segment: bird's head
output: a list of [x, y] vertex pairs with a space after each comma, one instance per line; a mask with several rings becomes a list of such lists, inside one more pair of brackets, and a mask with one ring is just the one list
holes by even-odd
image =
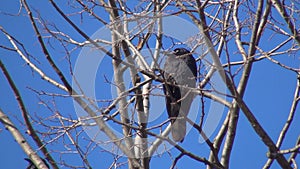
[[190, 51], [184, 48], [176, 48], [175, 50], [174, 48], [173, 54], [175, 54], [177, 56], [185, 55], [186, 54], [190, 54]]
[[163, 52], [166, 56], [173, 57], [175, 56], [177, 58], [186, 58], [187, 56], [191, 56], [191, 55], [190, 51], [184, 48], [177, 48], [175, 49], [171, 52], [167, 51]]

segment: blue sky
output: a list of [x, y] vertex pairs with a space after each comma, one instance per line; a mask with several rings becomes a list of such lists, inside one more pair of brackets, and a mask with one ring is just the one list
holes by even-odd
[[[296, 74], [290, 71], [284, 69], [267, 60], [254, 63], [244, 99], [246, 103], [275, 143], [282, 128], [285, 123], [289, 112], [297, 81]], [[32, 116], [37, 117], [37, 116], [48, 117], [54, 114], [41, 103], [44, 101], [50, 104], [54, 103], [53, 108], [58, 107], [62, 114], [75, 119], [77, 117], [74, 111], [72, 100], [64, 98], [51, 98], [44, 96], [39, 96], [30, 89], [45, 90], [48, 92], [66, 94], [41, 79], [40, 76], [32, 71], [16, 53], [0, 49], [0, 58], [10, 73], [20, 91], [28, 110]], [[48, 65], [40, 48], [24, 9], [23, 8], [20, 16], [11, 16], [4, 13], [10, 13], [17, 14], [19, 7], [19, 1], [6, 1], [4, 5], [0, 6], [0, 25], [7, 31], [25, 45], [26, 49], [40, 62], [35, 61], [31, 58], [34, 63], [53, 78], [59, 81], [57, 76]], [[254, 131], [245, 117], [241, 112], [230, 164], [231, 168], [261, 168], [267, 160], [266, 154], [268, 150]], [[8, 169], [25, 168], [27, 162], [22, 159], [26, 157], [18, 144], [14, 140], [8, 131], [7, 132], [1, 124], [0, 131], [0, 155], [4, 158], [0, 158], [1, 167]], [[0, 97], [0, 108], [9, 115], [10, 119], [14, 122], [28, 140], [33, 145], [32, 140], [26, 136], [25, 129], [20, 112], [13, 94], [3, 74], [0, 74], [0, 93], [2, 93], [2, 97]], [[81, 41], [84, 39], [70, 27], [63, 20], [46, 1], [39, 1], [34, 4], [30, 4], [31, 9], [37, 11], [49, 25], [54, 23], [62, 30], [69, 33], [76, 40]], [[208, 157], [209, 152], [208, 147], [205, 143], [200, 144], [198, 141], [198, 134], [195, 130], [191, 130], [184, 142], [182, 146], [190, 151], [195, 152], [202, 157]], [[67, 63], [66, 56], [60, 44], [50, 40], [51, 48], [50, 52], [58, 66], [65, 72], [65, 76], [70, 80], [69, 67]], [[113, 158], [109, 153], [105, 153], [100, 147], [95, 147], [91, 154], [89, 159], [94, 168], [108, 168]], [[99, 24], [96, 20], [90, 19], [87, 15], [83, 15], [83, 23], [78, 16], [69, 16], [87, 34], [91, 36], [103, 25]], [[299, 121], [300, 114], [296, 112], [292, 125], [282, 146], [283, 149], [293, 148], [300, 132], [300, 128], [295, 121]], [[111, 78], [108, 70], [111, 70], [109, 58], [105, 58], [102, 63], [103, 64], [97, 73], [97, 77], [96, 86], [102, 86], [95, 91], [107, 90], [111, 90], [103, 81], [104, 74]], [[168, 168], [172, 165], [168, 152], [157, 156], [153, 157], [150, 164], [151, 168]], [[270, 39], [270, 35], [267, 31], [261, 42], [260, 47], [268, 51], [282, 41], [286, 37], [280, 36], [275, 36]], [[178, 168], [205, 168], [205, 165], [184, 156], [177, 164]], [[299, 58], [297, 56], [281, 55], [274, 58], [294, 68], [299, 68]], [[74, 155], [64, 155], [63, 157], [66, 161], [80, 165], [82, 164]], [[70, 54], [73, 66], [81, 50], [76, 50]], [[10, 46], [6, 38], [0, 33], [0, 45]], [[59, 151], [66, 151], [66, 147], [52, 144], [50, 145]], [[65, 2], [58, 3], [69, 13], [75, 12], [75, 9], [65, 8]], [[172, 148], [171, 152], [174, 158], [180, 153]], [[98, 98], [107, 99], [111, 99], [109, 94], [106, 97], [105, 92]], [[238, 60], [242, 57], [237, 53], [233, 60]], [[56, 160], [59, 159], [58, 153], [53, 153]], [[57, 141], [58, 145], [64, 139], [68, 145], [67, 138]], [[87, 144], [88, 140], [83, 139], [81, 144]], [[227, 108], [224, 110], [222, 117], [224, 119]], [[82, 133], [82, 138], [88, 138], [86, 134]], [[272, 168], [280, 168], [276, 163]], [[275, 11], [273, 13], [275, 17], [279, 17]], [[213, 139], [216, 133], [215, 131], [210, 139]], [[165, 114], [161, 119], [168, 118]], [[296, 162], [300, 163], [299, 156]], [[212, 103], [207, 100], [208, 105]], [[232, 47], [232, 52], [236, 50]], [[249, 38], [245, 36], [245, 40]], [[283, 29], [287, 30], [284, 26]]]

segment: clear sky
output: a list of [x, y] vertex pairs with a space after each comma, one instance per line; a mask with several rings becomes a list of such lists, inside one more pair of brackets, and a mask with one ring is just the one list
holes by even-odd
[[[267, 60], [254, 63], [244, 98], [246, 103], [267, 132], [275, 142], [286, 121], [289, 112], [297, 81], [296, 74], [290, 71], [284, 69]], [[68, 117], [77, 118], [74, 109], [72, 100], [63, 98], [51, 98], [44, 96], [38, 96], [31, 88], [43, 91], [66, 94], [43, 81], [39, 75], [31, 70], [17, 54], [0, 48], [0, 58], [7, 68], [21, 93], [27, 109], [33, 117], [37, 116], [48, 117], [53, 115], [50, 110], [43, 106], [42, 100], [50, 104], [55, 104], [52, 108], [59, 107], [60, 113]], [[57, 76], [48, 65], [40, 48], [24, 9], [19, 16], [13, 16], [8, 14], [17, 14], [20, 6], [18, 0], [4, 1], [0, 7], [0, 25], [12, 35], [18, 39], [33, 56], [31, 59], [35, 63], [53, 78], [59, 81]], [[231, 159], [230, 167], [247, 169], [260, 168], [264, 165], [267, 159], [266, 154], [268, 150], [248, 122], [243, 113], [240, 113], [240, 117]], [[18, 169], [26, 167], [27, 163], [24, 159], [26, 156], [20, 147], [14, 140], [10, 133], [0, 124], [0, 157], [1, 168], [6, 169]], [[28, 140], [33, 145], [31, 138], [26, 136], [22, 118], [14, 96], [3, 74], [0, 74], [0, 108], [9, 115], [10, 119], [14, 122]], [[49, 4], [48, 1], [38, 1], [29, 5], [34, 12], [35, 16], [39, 13], [47, 24], [55, 24], [60, 29], [69, 33], [76, 41], [83, 41], [83, 38], [70, 27], [64, 21]], [[111, 91], [111, 86], [104, 82], [105, 77], [112, 78], [110, 59], [106, 57], [101, 62], [99, 69], [97, 70], [95, 86], [101, 86], [98, 88], [96, 87], [97, 99], [110, 99], [114, 96], [102, 91]], [[199, 143], [198, 133], [192, 129], [186, 138], [182, 146], [190, 151], [195, 152], [202, 157], [207, 157], [209, 153], [206, 143]], [[59, 43], [49, 40], [51, 54], [58, 65], [65, 73], [66, 77], [71, 80], [65, 54]], [[96, 147], [89, 159], [94, 168], [108, 168], [113, 160], [112, 155], [103, 151], [102, 147]], [[83, 13], [83, 23], [78, 16], [70, 16], [87, 35], [91, 36], [103, 26]], [[295, 144], [300, 132], [299, 122], [300, 115], [298, 110], [282, 147], [284, 149], [292, 148]], [[150, 163], [151, 168], [169, 168], [172, 163], [168, 153], [164, 153], [157, 156], [153, 157]], [[274, 36], [273, 39], [267, 31], [261, 42], [261, 47], [267, 50], [272, 48], [282, 41], [283, 37]], [[178, 163], [178, 168], [205, 168], [205, 165], [184, 156]], [[299, 50], [297, 56], [282, 55], [274, 58], [292, 67], [299, 68]], [[75, 66], [76, 59], [80, 56], [81, 50], [74, 50], [71, 55], [72, 66]], [[65, 160], [74, 164], [83, 164], [73, 156], [63, 155]], [[11, 46], [8, 41], [2, 33], [0, 33], [0, 45]], [[71, 13], [77, 11], [76, 9], [65, 8], [66, 2], [59, 2], [62, 8], [66, 10], [66, 13]], [[60, 145], [50, 145], [63, 152], [69, 147], [64, 147]], [[219, 113], [223, 120], [228, 109], [225, 108], [221, 113], [208, 110], [213, 113]], [[178, 155], [178, 151], [174, 149], [170, 150], [174, 158]], [[163, 120], [167, 118], [166, 114], [156, 118]], [[55, 159], [59, 159], [58, 153], [53, 152]], [[214, 138], [216, 132], [212, 132], [210, 139]], [[239, 60], [241, 57], [236, 53], [237, 57], [232, 59]], [[213, 124], [219, 129], [220, 125], [217, 121], [217, 124]], [[272, 168], [280, 168], [276, 163]], [[299, 156], [296, 163], [300, 164]], [[86, 145], [86, 139], [81, 142]], [[158, 105], [151, 104], [152, 108]], [[213, 103], [207, 101], [209, 106]], [[199, 116], [197, 116], [195, 121], [199, 120]], [[82, 137], [87, 137], [86, 133]]]

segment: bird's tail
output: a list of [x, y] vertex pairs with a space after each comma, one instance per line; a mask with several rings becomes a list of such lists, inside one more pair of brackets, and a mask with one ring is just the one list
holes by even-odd
[[184, 117], [179, 117], [181, 118], [177, 118], [172, 124], [172, 128], [171, 129], [173, 140], [176, 142], [183, 142], [184, 138], [186, 134], [186, 119], [182, 118]]

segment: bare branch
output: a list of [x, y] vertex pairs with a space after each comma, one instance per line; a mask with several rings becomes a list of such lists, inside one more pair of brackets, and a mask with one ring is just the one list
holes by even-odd
[[[300, 77], [298, 73], [297, 81], [297, 85], [295, 91], [293, 101], [290, 110], [288, 118], [282, 130], [281, 131], [276, 144], [277, 147], [280, 148], [283, 142], [290, 127], [294, 119], [294, 116], [296, 112], [296, 108], [298, 104], [299, 100], [298, 97], [299, 99], [300, 81]], [[269, 159], [264, 166], [265, 169], [270, 167], [273, 161], [273, 159]], [[285, 154], [286, 151], [280, 151], [277, 153], [284, 154]], [[300, 145], [295, 145], [299, 147], [295, 149], [294, 150], [298, 150]], [[288, 153], [295, 152], [292, 150], [287, 152]]]
[[[0, 67], [4, 74], [7, 80], [15, 95], [17, 101], [21, 110], [22, 114], [23, 117], [30, 135], [33, 139], [37, 145], [42, 151], [47, 158], [54, 169], [58, 169], [58, 167], [56, 163], [44, 145], [35, 131], [29, 119], [27, 110], [26, 109], [21, 96], [18, 90], [10, 76], [7, 70], [1, 60], [0, 61]], [[1, 121], [8, 129], [15, 138], [19, 144], [23, 149], [25, 152], [34, 163], [36, 166], [40, 166], [42, 168], [48, 168], [41, 159], [39, 158], [35, 152], [29, 145], [25, 140], [19, 131], [4, 113], [0, 110]]]
[[29, 157], [38, 168], [43, 169], [48, 169], [48, 168], [43, 161], [36, 153], [31, 147], [26, 140], [15, 126], [5, 114], [0, 109], [0, 121], [10, 132], [13, 136], [17, 142], [21, 147], [23, 150]]
[[288, 15], [287, 10], [286, 12], [285, 8], [282, 3], [278, 0], [271, 0], [273, 5], [274, 5], [277, 10], [282, 17], [288, 25], [289, 28], [291, 32], [293, 37], [297, 42], [300, 46], [300, 35], [294, 24], [293, 20], [291, 19], [292, 17]]

